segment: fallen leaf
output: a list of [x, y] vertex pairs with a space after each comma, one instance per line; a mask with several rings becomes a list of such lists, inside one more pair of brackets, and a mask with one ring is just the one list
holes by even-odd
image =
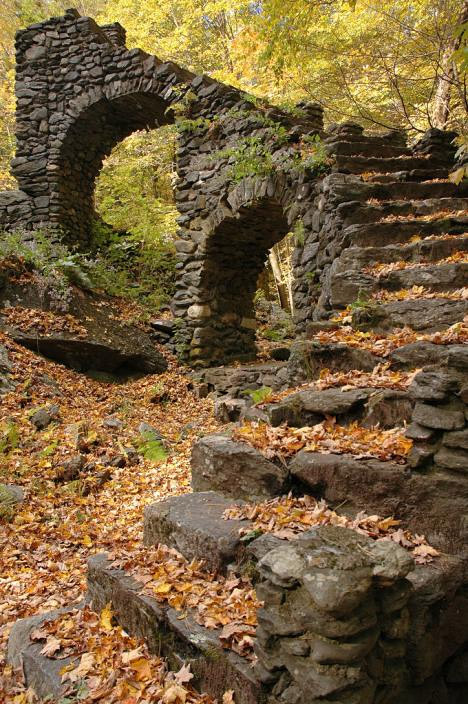
[[177, 683], [181, 685], [185, 684], [189, 682], [193, 679], [194, 675], [190, 671], [190, 664], [188, 665], [183, 665], [179, 671], [175, 674], [174, 678]]

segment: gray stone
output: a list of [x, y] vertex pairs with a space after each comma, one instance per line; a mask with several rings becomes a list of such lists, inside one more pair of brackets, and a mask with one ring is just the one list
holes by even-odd
[[442, 440], [443, 445], [448, 446], [446, 447], [460, 448], [468, 451], [468, 428], [460, 431], [448, 432], [444, 433]]
[[262, 500], [282, 493], [285, 488], [288, 475], [286, 467], [277, 465], [267, 459], [259, 452], [247, 444], [234, 441], [223, 435], [211, 435], [198, 440], [193, 447], [191, 464], [192, 470], [192, 486], [195, 491], [205, 491], [210, 490], [219, 491], [224, 495], [247, 500]]
[[447, 395], [456, 388], [456, 381], [449, 374], [438, 371], [432, 372], [426, 371], [418, 374], [414, 379], [409, 388], [409, 391], [414, 398], [423, 400], [434, 401], [441, 401], [446, 399]]
[[465, 423], [464, 413], [460, 405], [452, 403], [435, 406], [430, 404], [422, 403], [417, 403], [413, 413], [413, 420], [421, 425], [434, 429], [451, 430], [456, 430], [462, 428]]
[[52, 405], [46, 408], [41, 408], [36, 411], [30, 418], [31, 423], [39, 430], [42, 430], [48, 426], [52, 422], [57, 420], [59, 416], [59, 407], [56, 405]]
[[[238, 559], [242, 550], [240, 529], [249, 527], [249, 521], [223, 519], [223, 513], [235, 503], [231, 500], [227, 499], [218, 492], [208, 491], [174, 497], [150, 505], [145, 508], [144, 529], [144, 544], [148, 546], [161, 543], [174, 547], [188, 559], [201, 559], [210, 571], [225, 572], [228, 565]], [[237, 504], [243, 504], [237, 500]]]
[[451, 449], [444, 447], [434, 456], [434, 462], [439, 466], [448, 469], [468, 473], [468, 451], [461, 449]]

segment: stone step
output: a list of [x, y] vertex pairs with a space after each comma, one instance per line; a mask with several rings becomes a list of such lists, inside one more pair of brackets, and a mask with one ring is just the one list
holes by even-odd
[[[233, 505], [233, 500], [225, 498], [221, 493], [214, 491], [205, 491], [173, 497], [151, 504], [145, 508], [144, 519], [144, 544], [149, 547], [160, 543], [177, 549], [187, 560], [202, 559], [208, 571], [226, 573], [228, 566], [238, 561], [242, 547], [239, 532], [241, 528], [249, 527], [249, 522], [240, 520], [223, 520], [223, 512]], [[236, 504], [244, 504], [242, 500], [236, 500]]]
[[353, 314], [353, 326], [363, 330], [371, 330], [377, 333], [388, 333], [397, 328], [410, 327], [413, 331], [428, 333], [439, 331], [463, 320], [468, 313], [468, 300], [454, 300], [439, 298], [432, 299], [409, 299], [380, 304], [370, 311], [363, 309], [357, 309]]
[[367, 350], [341, 343], [322, 343], [314, 339], [316, 335], [315, 325], [311, 323], [306, 333], [309, 339], [299, 340], [293, 344], [289, 370], [291, 383], [297, 385], [318, 379], [323, 368], [327, 368], [332, 372], [359, 370], [369, 372], [384, 361], [389, 361], [395, 369], [408, 371], [428, 365], [447, 365], [462, 369], [463, 360], [468, 356], [468, 346], [456, 343], [444, 345], [423, 341], [406, 344], [396, 349], [384, 358]]
[[110, 603], [112, 612], [118, 622], [129, 635], [143, 639], [151, 652], [162, 655], [167, 658], [172, 669], [176, 671], [188, 663], [195, 678], [190, 682], [198, 691], [207, 693], [221, 701], [225, 690], [233, 690], [236, 704], [263, 704], [266, 700], [265, 690], [254, 675], [249, 661], [233, 652], [222, 647], [219, 630], [205, 628], [197, 623], [192, 613], [178, 611], [141, 592], [142, 584], [136, 581], [127, 571], [113, 567], [107, 554], [97, 554], [88, 560], [88, 593], [94, 610], [99, 611]]
[[468, 230], [468, 217], [452, 217], [448, 216], [437, 220], [429, 221], [411, 219], [394, 222], [381, 222], [377, 225], [373, 223], [352, 225], [344, 229], [344, 241], [351, 246], [365, 247], [370, 246], [384, 246], [399, 243], [406, 243], [414, 236], [426, 237], [431, 235], [448, 234], [460, 235]]
[[378, 205], [356, 201], [342, 204], [336, 209], [346, 225], [370, 223], [376, 223], [389, 216], [396, 216], [419, 217], [435, 213], [454, 214], [460, 215], [463, 210], [468, 217], [468, 198], [433, 198], [424, 200], [394, 200], [380, 201]]
[[238, 499], [253, 500], [261, 501], [287, 492], [288, 473], [286, 468], [283, 464], [274, 462], [267, 459], [257, 450], [245, 443], [234, 442], [227, 434], [216, 434], [203, 437], [195, 443], [192, 449], [191, 465], [192, 471], [192, 487], [195, 492], [217, 491], [224, 495]]
[[404, 182], [396, 181], [385, 184], [373, 183], [365, 182], [365, 189], [366, 199], [374, 198], [380, 201], [388, 201], [394, 199], [405, 199], [420, 200], [444, 198], [464, 198], [468, 197], [468, 183], [463, 182], [457, 186], [457, 185], [447, 180], [442, 181], [432, 181], [424, 182], [410, 181]]
[[378, 141], [372, 141], [366, 138], [359, 140], [334, 140], [327, 139], [323, 141], [325, 145], [328, 153], [333, 155], [358, 157], [360, 156], [381, 158], [386, 157], [412, 156], [412, 150], [408, 147], [394, 145], [386, 143], [382, 140]]
[[400, 426], [410, 421], [414, 402], [406, 392], [387, 389], [364, 388], [345, 390], [338, 387], [322, 390], [311, 388], [293, 393], [277, 402], [263, 405], [261, 410], [264, 420], [274, 427], [286, 423], [292, 427], [312, 426], [323, 421], [328, 417], [333, 416], [341, 426], [357, 421], [366, 428], [378, 426], [384, 429]]
[[428, 179], [433, 178], [432, 174], [435, 170], [442, 171], [446, 174], [448, 173], [445, 169], [446, 164], [432, 159], [427, 159], [423, 157], [405, 156], [400, 158], [390, 157], [389, 158], [339, 155], [335, 157], [335, 164], [332, 170], [355, 174], [359, 174], [372, 172], [382, 174], [396, 173], [404, 171], [419, 173]]
[[393, 271], [386, 275], [378, 277], [369, 273], [365, 273], [355, 270], [336, 272], [331, 270], [329, 286], [329, 302], [332, 308], [345, 307], [351, 302], [367, 297], [369, 298], [380, 290], [396, 291], [404, 289], [409, 289], [414, 286], [422, 286], [433, 292], [448, 292], [465, 287], [468, 283], [468, 263], [453, 263], [439, 264], [428, 264], [423, 268], [410, 268]]
[[78, 609], [84, 608], [85, 600], [81, 603], [47, 612], [40, 613], [31, 617], [16, 621], [11, 630], [8, 641], [7, 662], [15, 668], [22, 668], [26, 686], [32, 690], [38, 698], [49, 702], [62, 700], [69, 685], [68, 681], [63, 683], [60, 671], [69, 664], [79, 664], [80, 656], [57, 659], [50, 658], [41, 653], [44, 643], [30, 641], [30, 636], [33, 630], [40, 628], [42, 624]]
[[335, 272], [339, 273], [352, 270], [360, 271], [364, 268], [380, 263], [389, 263], [401, 261], [417, 263], [423, 261], [435, 262], [448, 257], [459, 251], [468, 252], [468, 231], [466, 235], [454, 236], [447, 239], [431, 239], [430, 237], [403, 245], [396, 245], [361, 247], [350, 247], [343, 251], [339, 258], [334, 261], [333, 266]]
[[382, 516], [393, 516], [402, 521], [405, 527], [417, 534], [424, 534], [431, 545], [446, 552], [455, 553], [462, 548], [467, 537], [463, 519], [468, 499], [468, 484], [462, 473], [437, 471], [430, 474], [410, 471], [408, 467], [390, 462], [356, 459], [350, 455], [328, 454], [300, 451], [289, 464], [293, 489], [301, 494], [309, 493], [316, 497], [322, 497], [332, 506], [340, 505], [343, 512], [352, 516], [364, 508], [368, 514], [375, 513]]
[[284, 386], [287, 376], [287, 362], [269, 362], [267, 363], [255, 363], [247, 365], [212, 367], [192, 373], [192, 377], [197, 383], [204, 396], [213, 393], [221, 396], [226, 394], [233, 398], [247, 398], [246, 391], [258, 389], [263, 386], [268, 386], [276, 390]]
[[[415, 168], [408, 170], [385, 172], [377, 171], [366, 175], [366, 180], [368, 183], [383, 184], [391, 184], [396, 181], [403, 183], [410, 182], [427, 182], [431, 183], [435, 180], [447, 180], [449, 175], [449, 168], [441, 166], [427, 169], [423, 168]], [[361, 173], [367, 173], [365, 171]]]

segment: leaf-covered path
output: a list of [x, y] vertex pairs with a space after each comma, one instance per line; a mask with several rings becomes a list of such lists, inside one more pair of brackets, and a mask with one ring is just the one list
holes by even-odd
[[[27, 696], [4, 659], [8, 634], [14, 620], [78, 601], [83, 597], [86, 587], [86, 560], [92, 554], [102, 551], [128, 551], [140, 544], [144, 505], [164, 497], [186, 492], [189, 486], [189, 449], [195, 436], [216, 430], [211, 400], [197, 400], [191, 390], [190, 379], [183, 375], [172, 359], [168, 372], [118, 385], [93, 380], [40, 357], [20, 347], [2, 334], [0, 341], [7, 349], [13, 368], [14, 391], [2, 397], [0, 428], [2, 452], [0, 456], [0, 481], [22, 485], [26, 495], [24, 503], [11, 522], [1, 524], [0, 617], [1, 661], [0, 700], [17, 704], [27, 701]], [[143, 421], [161, 432], [169, 448], [169, 457], [161, 462], [154, 462], [131, 451], [142, 440], [138, 428]], [[59, 416], [46, 428], [38, 431], [30, 420], [33, 411], [53, 404], [59, 405]], [[79, 453], [87, 462], [72, 481], [63, 481], [63, 466]], [[209, 701], [191, 694], [187, 701]], [[158, 671], [163, 680], [166, 675], [162, 664]], [[106, 425], [105, 419], [117, 420]], [[118, 638], [117, 628], [111, 637]], [[169, 677], [168, 686], [175, 684]]]

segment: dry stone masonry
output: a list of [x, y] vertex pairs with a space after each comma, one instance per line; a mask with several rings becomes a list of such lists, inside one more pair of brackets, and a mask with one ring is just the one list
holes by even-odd
[[[179, 214], [178, 283], [172, 309], [179, 323], [176, 335], [179, 352], [193, 365], [206, 366], [234, 359], [250, 359], [254, 354], [255, 323], [251, 301], [269, 248], [293, 229], [297, 232], [294, 265], [295, 320], [299, 331], [305, 329], [306, 322], [340, 304], [349, 289], [330, 280], [332, 263], [347, 247], [371, 244], [365, 229], [383, 213], [362, 202], [387, 190], [389, 199], [408, 192], [405, 181], [411, 180], [414, 197], [435, 198], [456, 193], [448, 184], [420, 185], [421, 179], [444, 177], [453, 161], [452, 136], [432, 129], [414, 149], [408, 148], [401, 133], [367, 137], [360, 126], [350, 123], [324, 130], [321, 107], [305, 103], [289, 114], [204, 76], [195, 76], [172, 63], [164, 62], [138, 49], [126, 50], [124, 29], [118, 24], [100, 27], [91, 19], [69, 9], [64, 16], [30, 26], [17, 34], [17, 153], [12, 166], [20, 190], [0, 193], [0, 225], [6, 228], [52, 226], [62, 228], [69, 242], [85, 249], [92, 233], [94, 184], [104, 159], [116, 144], [136, 130], [155, 128], [178, 120], [179, 136], [176, 162], [178, 177], [175, 194]], [[316, 134], [322, 137], [331, 162], [317, 170], [306, 156]], [[395, 174], [377, 185], [360, 179], [360, 174], [371, 171]], [[331, 173], [323, 179], [322, 168]]]
[[[178, 122], [176, 203], [179, 211], [178, 284], [172, 306], [176, 319], [172, 326], [156, 320], [154, 329], [163, 339], [174, 337], [183, 356], [193, 367], [196, 392], [216, 397], [216, 412], [225, 430], [199, 439], [192, 449], [192, 494], [168, 498], [145, 509], [144, 549], [160, 544], [179, 550], [188, 560], [203, 559], [213, 573], [251, 575], [261, 601], [255, 640], [256, 665], [222, 645], [219, 630], [207, 628], [141, 592], [141, 585], [104, 555], [93, 556], [88, 565], [89, 597], [96, 610], [108, 604], [126, 632], [144, 638], [152, 651], [165, 654], [174, 668], [190, 662], [194, 686], [220, 699], [231, 688], [236, 704], [464, 704], [468, 699], [468, 583], [466, 578], [468, 523], [468, 360], [465, 329], [468, 237], [468, 185], [456, 186], [446, 178], [454, 165], [453, 135], [430, 129], [414, 147], [408, 147], [402, 134], [369, 135], [352, 122], [323, 128], [321, 108], [305, 103], [291, 114], [250, 98], [245, 94], [125, 46], [125, 32], [119, 24], [102, 27], [70, 10], [66, 15], [26, 29], [17, 36], [18, 154], [13, 166], [21, 190], [0, 194], [0, 220], [5, 227], [60, 226], [70, 241], [85, 249], [91, 233], [93, 184], [104, 157], [117, 142], [135, 130]], [[322, 499], [347, 518], [363, 512], [395, 517], [403, 528], [424, 536], [440, 554], [431, 564], [416, 565], [407, 551], [392, 540], [376, 541], [347, 528], [321, 525], [286, 540], [267, 533], [258, 536], [252, 520], [225, 519], [225, 509], [290, 493]], [[413, 444], [407, 458], [392, 461], [360, 454], [302, 450], [282, 462], [235, 438], [231, 425], [239, 420], [295, 427], [318, 424], [332, 416], [340, 427], [358, 426], [404, 431]], [[254, 291], [269, 248], [293, 228], [297, 236], [293, 259], [296, 340], [272, 361], [250, 364], [255, 344]], [[23, 661], [27, 682], [39, 693], [59, 697], [62, 690], [55, 666], [26, 637], [38, 619], [16, 623], [10, 638], [9, 662]], [[322, 372], [369, 373], [384, 362], [391, 371], [412, 372], [411, 383], [402, 389], [375, 386], [319, 388], [313, 385]], [[280, 399], [257, 406], [246, 392], [264, 386], [287, 391]], [[305, 156], [318, 135], [326, 157], [317, 169]], [[392, 295], [416, 287], [414, 295]], [[244, 365], [220, 366], [235, 359]]]

